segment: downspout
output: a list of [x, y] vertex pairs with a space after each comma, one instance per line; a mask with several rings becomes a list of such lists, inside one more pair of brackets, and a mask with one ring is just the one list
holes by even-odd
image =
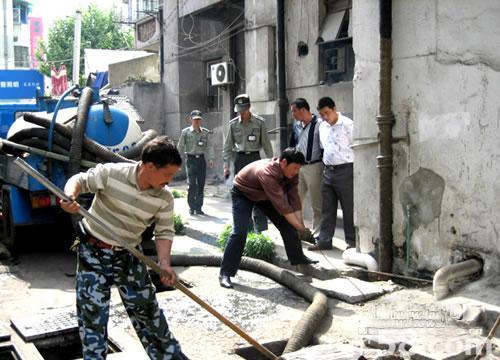
[[380, 22], [379, 26], [380, 36], [380, 67], [379, 98], [379, 113], [376, 120], [379, 130], [378, 136], [379, 144], [379, 154], [377, 157], [377, 167], [379, 170], [379, 215], [380, 219], [378, 253], [379, 257], [380, 271], [389, 273], [392, 272], [393, 259], [393, 253], [392, 249], [393, 245], [392, 224], [393, 220], [392, 185], [393, 160], [392, 143], [392, 128], [395, 121], [394, 116], [391, 110], [391, 95], [392, 57], [392, 0], [379, 0]]
[[471, 275], [480, 272], [482, 269], [482, 262], [476, 259], [470, 259], [468, 260], [454, 264], [445, 266], [439, 269], [435, 274], [433, 280], [433, 290], [434, 296], [436, 300], [440, 300], [447, 296], [449, 292], [449, 282], [453, 280]]
[[278, 97], [279, 113], [280, 139], [280, 149], [282, 150], [286, 148], [288, 143], [288, 133], [287, 116], [289, 103], [286, 94], [286, 85], [285, 62], [285, 34], [284, 11], [285, 13], [284, 4], [284, 0], [277, 0], [277, 58], [278, 64], [277, 68], [278, 74]]

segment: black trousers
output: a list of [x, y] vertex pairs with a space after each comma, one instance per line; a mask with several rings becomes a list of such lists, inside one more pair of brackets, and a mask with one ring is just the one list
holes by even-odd
[[[258, 208], [254, 208], [253, 215], [253, 220], [251, 217], [249, 224], [249, 231], [260, 232], [264, 231], [268, 229], [268, 224], [267, 219], [263, 212]], [[260, 156], [259, 152], [252, 152], [248, 154], [242, 153], [236, 153], [235, 157], [234, 166], [234, 174], [236, 175], [242, 168], [251, 163], [255, 161], [260, 160]]]
[[206, 178], [206, 162], [204, 156], [196, 157], [192, 156], [188, 156], [186, 162], [187, 181], [188, 187], [188, 191], [187, 198], [188, 204], [191, 210], [201, 210], [203, 205], [204, 197], [204, 189]]
[[288, 259], [293, 263], [299, 263], [305, 256], [302, 250], [301, 244], [296, 230], [274, 207], [270, 201], [262, 201], [256, 202], [252, 201], [245, 196], [237, 189], [233, 187], [232, 194], [232, 198], [233, 230], [225, 249], [221, 265], [220, 274], [223, 275], [234, 276], [238, 270], [248, 234], [248, 225], [251, 219], [252, 208], [258, 207], [272, 222], [278, 229], [282, 237]]

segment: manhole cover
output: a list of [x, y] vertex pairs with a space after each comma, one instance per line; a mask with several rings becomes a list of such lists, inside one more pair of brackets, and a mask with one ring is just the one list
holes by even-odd
[[11, 318], [11, 322], [15, 329], [18, 331], [25, 341], [30, 341], [70, 332], [77, 329], [77, 319], [74, 311], [67, 311], [63, 312], [59, 311], [40, 315], [25, 317]]

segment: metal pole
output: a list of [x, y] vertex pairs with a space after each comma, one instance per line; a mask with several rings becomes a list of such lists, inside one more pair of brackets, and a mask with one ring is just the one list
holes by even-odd
[[79, 79], [80, 57], [81, 33], [81, 13], [78, 9], [75, 14], [74, 34], [73, 55], [73, 64], [72, 77], [73, 85], [79, 84]]
[[288, 131], [287, 116], [289, 103], [286, 94], [285, 49], [285, 41], [284, 0], [277, 0], [277, 59], [278, 65], [277, 69], [278, 73], [278, 94], [279, 116], [279, 125], [282, 130], [280, 132], [280, 149], [282, 150], [286, 148], [288, 143]]
[[384, 272], [392, 272], [393, 256], [393, 239], [392, 228], [393, 216], [392, 185], [393, 162], [392, 139], [392, 128], [395, 121], [394, 116], [391, 110], [391, 102], [392, 50], [392, 0], [379, 0], [380, 22], [380, 72], [379, 95], [379, 113], [376, 118], [379, 129], [379, 154], [377, 157], [377, 167], [379, 170], [379, 214], [380, 218], [379, 233], [379, 258], [380, 270]]
[[[193, 293], [176, 279], [174, 286], [213, 315], [256, 348], [260, 352], [269, 359], [274, 360], [278, 360], [278, 357], [251, 337], [235, 324], [229, 320]], [[169, 276], [164, 270], [159, 267], [156, 263], [134, 247], [123, 241], [119, 238], [116, 238], [112, 230], [98, 218], [91, 214], [84, 208], [80, 206], [79, 214], [87, 219], [95, 223], [117, 241], [120, 245], [162, 277]], [[38, 181], [59, 198], [65, 201], [74, 201], [54, 184], [47, 179], [40, 173], [20, 158], [16, 158], [14, 162], [17, 165], [24, 171]]]

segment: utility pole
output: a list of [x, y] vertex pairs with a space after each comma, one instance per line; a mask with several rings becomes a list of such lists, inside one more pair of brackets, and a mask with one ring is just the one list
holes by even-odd
[[81, 13], [78, 9], [75, 14], [74, 38], [73, 55], [73, 66], [72, 77], [73, 85], [77, 85], [79, 82], [80, 55], [81, 35]]

